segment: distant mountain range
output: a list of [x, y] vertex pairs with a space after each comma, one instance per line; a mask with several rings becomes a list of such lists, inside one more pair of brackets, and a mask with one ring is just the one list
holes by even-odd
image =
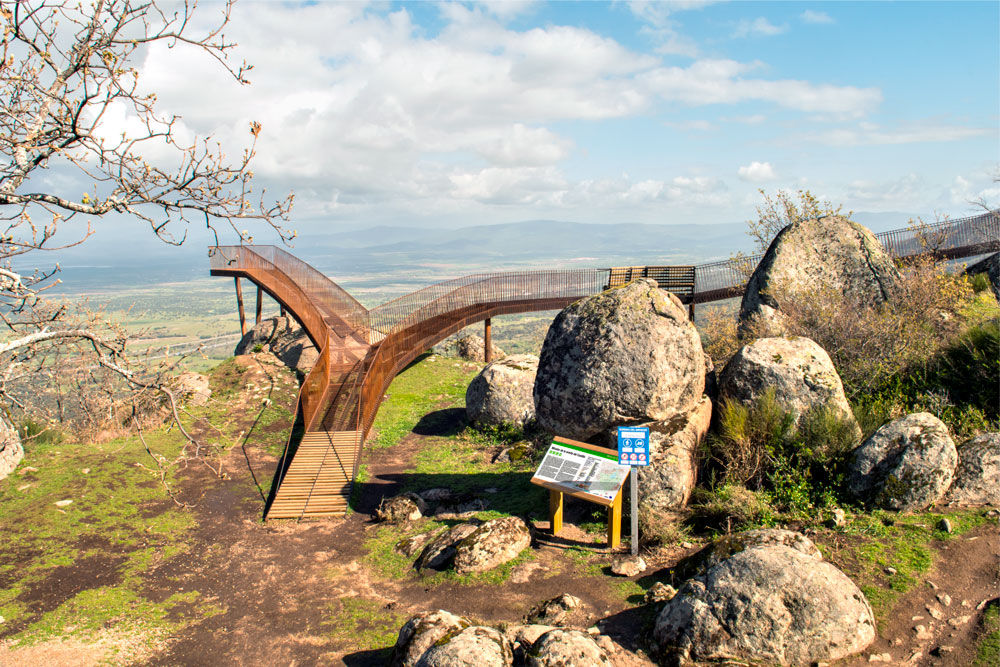
[[[311, 231], [288, 250], [336, 279], [352, 275], [369, 283], [380, 281], [431, 282], [473, 272], [517, 268], [603, 267], [621, 265], [703, 263], [727, 258], [737, 251], [754, 251], [745, 223], [705, 224], [645, 224], [631, 223], [589, 224], [550, 220], [534, 220], [518, 222], [451, 229], [432, 229], [398, 226], [378, 226], [348, 231]], [[184, 282], [209, 275], [204, 241], [192, 239], [180, 249], [157, 242], [147, 230], [136, 227], [109, 239], [98, 236], [77, 247], [29, 259], [33, 261], [60, 262], [66, 292], [113, 289], [161, 282]], [[901, 213], [856, 213], [853, 218], [876, 232], [905, 227], [912, 215]]]

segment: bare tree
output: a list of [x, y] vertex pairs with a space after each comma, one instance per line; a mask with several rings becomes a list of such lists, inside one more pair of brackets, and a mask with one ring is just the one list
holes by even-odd
[[760, 193], [765, 199], [764, 203], [756, 207], [758, 216], [756, 220], [747, 220], [748, 234], [754, 241], [757, 251], [761, 253], [765, 253], [776, 235], [787, 226], [797, 221], [819, 218], [832, 215], [842, 215], [850, 219], [851, 213], [841, 214], [842, 206], [833, 207], [830, 202], [820, 200], [808, 190], [799, 190], [794, 195], [789, 191], [779, 191], [774, 198], [761, 189]]
[[[210, 136], [187, 143], [180, 138], [177, 116], [156, 111], [156, 94], [142, 90], [137, 63], [153, 43], [197, 50], [210, 57], [242, 85], [251, 66], [230, 62], [233, 45], [224, 35], [234, 0], [198, 9], [218, 13], [212, 27], [201, 29], [192, 21], [198, 2], [159, 3], [155, 0], [93, 0], [89, 2], [2, 2], [0, 13], [3, 29], [0, 66], [0, 281], [0, 400], [9, 411], [0, 417], [0, 431], [10, 431], [10, 411], [29, 410], [23, 391], [28, 386], [35, 395], [43, 385], [58, 389], [48, 404], [35, 400], [30, 408], [65, 417], [66, 407], [58, 396], [75, 395], [78, 415], [89, 413], [95, 422], [108, 407], [121, 404], [119, 391], [130, 391], [133, 420], [137, 398], [166, 388], [170, 404], [174, 403], [160, 370], [136, 365], [126, 353], [127, 331], [87, 307], [57, 303], [45, 294], [59, 268], [43, 268], [38, 252], [82, 243], [91, 235], [90, 218], [118, 214], [146, 223], [158, 238], [175, 245], [185, 241], [188, 224], [204, 225], [218, 241], [220, 230], [252, 243], [246, 222], [264, 223], [286, 241], [295, 235], [283, 228], [293, 197], [269, 201], [265, 192], [253, 193], [250, 165], [261, 126], [253, 121], [248, 129], [248, 147], [233, 161]], [[12, 458], [21, 447], [15, 438], [0, 436], [0, 478], [4, 451]], [[125, 110], [129, 129], [111, 127], [110, 115]]]

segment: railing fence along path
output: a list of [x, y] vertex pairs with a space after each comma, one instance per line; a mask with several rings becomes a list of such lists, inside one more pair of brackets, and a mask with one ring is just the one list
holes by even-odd
[[[284, 250], [271, 246], [220, 246], [210, 248], [211, 275], [232, 276], [236, 279], [241, 318], [243, 308], [239, 279], [246, 278], [258, 285], [258, 321], [262, 289], [300, 322], [319, 352], [319, 359], [300, 387], [297, 411], [303, 426], [302, 434], [290, 436], [266, 511], [266, 518], [298, 518], [336, 515], [345, 512], [363, 445], [392, 378], [425, 350], [468, 325], [500, 315], [562, 308], [574, 301], [640, 277], [653, 278], [688, 304], [701, 303], [737, 296], [763, 255], [753, 255], [693, 266], [649, 266], [570, 270], [498, 272], [469, 275], [432, 285], [369, 310], [328, 277]], [[890, 255], [901, 259], [927, 254], [940, 258], [956, 258], [1000, 250], [1000, 211], [989, 211], [980, 215], [875, 234]]]

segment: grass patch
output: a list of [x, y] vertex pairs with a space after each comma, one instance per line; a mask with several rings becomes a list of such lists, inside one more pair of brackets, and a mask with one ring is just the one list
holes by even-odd
[[973, 667], [992, 667], [1000, 663], [1000, 606], [995, 602], [987, 607], [984, 614], [982, 630]]
[[380, 664], [388, 664], [399, 630], [406, 619], [405, 615], [387, 609], [382, 602], [365, 598], [344, 598], [330, 605], [331, 618], [325, 625], [331, 628], [331, 634], [338, 641], [347, 642], [359, 651], [370, 651], [379, 649]]

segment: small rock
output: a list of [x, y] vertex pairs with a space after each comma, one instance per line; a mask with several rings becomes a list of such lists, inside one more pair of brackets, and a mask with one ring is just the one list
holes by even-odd
[[953, 532], [952, 524], [948, 518], [942, 518], [937, 524], [937, 529], [949, 534]]
[[17, 490], [22, 492], [33, 486], [33, 484], [31, 483], [20, 485]]
[[431, 532], [417, 534], [403, 539], [398, 542], [396, 546], [396, 551], [408, 557], [411, 557], [420, 552], [432, 536]]
[[967, 608], [971, 607], [971, 604], [969, 600], [962, 600], [961, 605], [963, 607]]
[[893, 576], [897, 574], [898, 570], [895, 568], [890, 566], [885, 568], [885, 573], [890, 576]]
[[677, 592], [673, 586], [661, 582], [657, 582], [645, 593], [645, 600], [646, 604], [665, 602], [673, 598]]
[[904, 641], [902, 637], [897, 637], [890, 642], [890, 646], [896, 647], [901, 645], [905, 642]]
[[936, 608], [927, 604], [926, 609], [932, 618], [936, 620], [941, 620], [943, 617], [943, 612]]
[[54, 504], [58, 507], [64, 507], [72, 504], [73, 500], [69, 499], [65, 499], [65, 500], [56, 501]]
[[911, 621], [919, 621], [924, 619], [924, 616], [919, 615], [915, 615], [911, 617]]
[[452, 495], [452, 492], [446, 488], [434, 488], [419, 492], [419, 496], [425, 501], [430, 502], [436, 502], [449, 499]]
[[924, 656], [921, 651], [913, 651], [907, 659], [907, 663], [914, 663]]
[[690, 549], [694, 546], [691, 542], [685, 541], [680, 544], [681, 548], [686, 549]]
[[982, 611], [987, 605], [989, 601], [990, 600], [984, 600], [977, 604], [976, 609], [978, 611]]
[[390, 498], [384, 498], [375, 512], [374, 517], [378, 522], [398, 523], [419, 520], [427, 511], [427, 506], [418, 494], [407, 492]]
[[644, 560], [641, 556], [626, 556], [614, 560], [611, 567], [612, 572], [618, 576], [629, 577], [633, 577], [645, 571], [647, 566]]
[[882, 653], [880, 654], [871, 654], [868, 659], [869, 663], [883, 662], [887, 663], [892, 662], [891, 654], [887, 653]]
[[526, 622], [531, 623], [558, 626], [564, 622], [570, 611], [579, 607], [582, 603], [580, 599], [567, 593], [538, 604], [529, 611], [526, 617]]
[[926, 585], [933, 590], [937, 590], [939, 588], [938, 587], [933, 581], [927, 580]]
[[484, 492], [490, 494], [494, 494], [498, 493], [498, 488], [492, 487], [484, 489]]
[[929, 639], [933, 637], [933, 633], [925, 626], [921, 624], [914, 627], [913, 629], [915, 633], [917, 640], [922, 640]]
[[941, 656], [943, 654], [950, 653], [954, 651], [954, 647], [950, 646], [943, 645], [934, 648], [930, 651], [931, 655], [937, 656]]
[[528, 583], [533, 575], [537, 572], [544, 572], [550, 569], [538, 561], [530, 561], [514, 568], [507, 582], [518, 584]]
[[519, 625], [509, 626], [506, 631], [506, 635], [509, 641], [513, 644], [518, 644], [524, 647], [529, 647], [535, 643], [541, 636], [551, 630], [555, 629], [555, 626], [535, 624]]
[[947, 623], [952, 627], [957, 628], [968, 623], [972, 616], [967, 615], [965, 616], [961, 616], [950, 619]]
[[586, 631], [589, 635], [594, 636], [600, 635], [600, 629], [596, 626], [589, 626]]
[[31, 466], [25, 466], [18, 470], [18, 475], [23, 476], [29, 473], [40, 471], [38, 468]]
[[939, 602], [946, 607], [950, 606], [952, 600], [951, 600], [950, 596], [946, 593], [940, 593], [935, 596]]
[[86, 475], [90, 473], [92, 469], [88, 468], [83, 468], [81, 471], [82, 474]]

